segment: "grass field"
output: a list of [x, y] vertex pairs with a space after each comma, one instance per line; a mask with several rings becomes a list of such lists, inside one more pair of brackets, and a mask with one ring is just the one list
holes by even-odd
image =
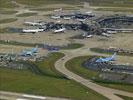
[[[49, 7], [51, 8], [33, 8], [29, 10], [38, 11], [52, 11], [56, 9], [57, 9], [59, 8], [55, 8]], [[74, 7], [63, 7], [63, 10], [78, 10], [78, 8]]]
[[[13, 41], [8, 41], [0, 40], [0, 44], [10, 45], [14, 45], [18, 46], [16, 45], [20, 46], [24, 46], [35, 47], [37, 45], [44, 45], [42, 44], [34, 43], [36, 44], [30, 43], [24, 43]], [[75, 49], [80, 48], [84, 45], [83, 44], [75, 43], [70, 43], [72, 44], [68, 44], [68, 45], [63, 47], [59, 47], [59, 48], [64, 50], [65, 49]], [[4, 30], [0, 30], [0, 32], [1, 34]], [[5, 31], [6, 31], [7, 30], [5, 30]]]
[[2, 40], [0, 40], [0, 44], [10, 45], [14, 45], [18, 46], [16, 45], [21, 46], [27, 46], [32, 47], [38, 45], [38, 44], [27, 43], [23, 43], [14, 41], [7, 41], [9, 42]]
[[100, 11], [107, 11], [120, 12], [128, 12], [133, 13], [133, 9], [118, 8], [117, 7], [115, 8], [99, 8], [95, 10]]
[[8, 15], [17, 13], [17, 11], [13, 10], [0, 10], [0, 14], [7, 14]]
[[35, 15], [37, 15], [37, 13], [24, 13], [16, 15], [18, 17], [27, 17]]
[[31, 5], [36, 6], [41, 5], [54, 4], [69, 4], [73, 3], [74, 4], [78, 4], [79, 2], [79, 0], [16, 0], [18, 3], [27, 5]]
[[0, 20], [0, 24], [13, 22], [17, 21], [17, 19], [15, 18], [10, 18], [6, 19], [2, 19]]
[[8, 28], [0, 28], [0, 34], [8, 32]]
[[83, 55], [82, 57], [78, 57], [74, 58], [66, 63], [66, 67], [73, 72], [85, 78], [92, 79], [93, 79], [93, 81], [99, 84], [104, 86], [118, 89], [126, 91], [133, 92], [133, 85], [131, 84], [121, 83], [111, 82], [107, 81], [109, 82], [106, 81], [106, 82], [100, 79], [99, 78], [98, 76], [99, 72], [93, 71], [85, 68], [80, 64], [84, 63], [82, 62], [90, 58], [90, 56], [86, 56], [84, 57]]
[[13, 8], [18, 7], [16, 5], [11, 2], [11, 0], [0, 0], [0, 8]]
[[83, 57], [85, 56], [81, 57], [77, 57], [71, 60], [66, 63], [66, 67], [70, 70], [75, 72], [77, 74], [84, 77], [91, 79], [93, 77], [95, 77], [99, 74], [97, 72], [89, 70], [87, 70], [81, 66], [81, 63], [86, 60], [90, 58], [88, 57]]
[[53, 7], [49, 8], [33, 8], [29, 10], [38, 11], [52, 11], [57, 8], [51, 8]]
[[82, 2], [86, 1], [90, 3], [90, 5], [97, 6], [117, 6], [128, 7], [132, 7], [132, 5], [133, 1], [131, 0], [116, 0], [118, 1], [114, 0], [15, 0], [18, 2], [22, 4], [34, 5], [49, 4], [60, 4], [58, 3], [62, 4], [60, 3], [64, 4], [63, 3], [70, 4], [74, 3], [72, 4], [78, 4]]
[[[133, 1], [131, 0], [84, 0], [87, 1], [91, 4], [89, 5], [96, 6], [105, 6], [110, 7], [108, 6], [113, 7], [132, 7], [132, 5]], [[80, 1], [81, 1], [82, 0], [80, 0]]]
[[66, 46], [64, 47], [61, 47], [61, 49], [75, 49], [83, 47], [85, 45], [78, 43], [71, 43]]
[[[13, 0], [20, 4], [22, 4], [30, 6], [38, 6], [52, 4], [71, 4], [75, 5], [80, 4], [85, 1], [88, 2], [90, 2], [88, 3], [92, 6], [109, 6], [113, 7], [111, 6], [120, 7], [132, 7], [132, 5], [133, 1], [131, 0], [116, 0], [118, 1], [114, 0]], [[18, 6], [14, 4], [14, 2], [13, 4], [11, 0], [0, 0], [0, 8], [13, 8]]]
[[63, 75], [56, 71], [56, 70], [54, 66], [54, 65], [55, 64], [50, 62], [54, 62], [58, 59], [64, 56], [64, 54], [60, 53], [51, 53], [53, 54], [49, 54], [49, 57], [43, 61], [36, 62], [34, 63], [37, 67], [38, 65], [38, 67], [41, 71], [41, 72], [45, 74], [43, 75], [46, 75], [57, 78], [64, 78], [64, 76], [61, 76]]
[[[116, 51], [110, 51], [110, 52], [103, 50], [105, 49], [99, 48], [90, 48], [91, 51], [99, 53], [108, 54], [112, 54]], [[133, 56], [133, 54], [125, 53], [121, 52], [117, 52], [117, 55], [129, 56]]]
[[64, 78], [61, 78], [65, 76], [63, 76], [54, 69], [53, 65], [55, 61], [64, 55], [60, 53], [53, 53], [48, 58], [41, 62], [37, 62], [36, 64], [44, 74], [42, 75], [33, 74], [31, 71], [14, 70], [2, 68], [0, 68], [0, 79], [1, 81], [0, 90], [7, 91], [19, 92], [32, 94], [43, 95], [60, 97], [64, 97], [71, 98], [75, 100], [107, 100], [106, 98], [89, 89], [88, 89], [85, 87], [80, 85], [80, 84], [68, 79]]

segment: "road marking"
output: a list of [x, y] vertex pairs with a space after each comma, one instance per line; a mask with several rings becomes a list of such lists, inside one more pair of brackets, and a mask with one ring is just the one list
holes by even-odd
[[42, 96], [29, 95], [25, 94], [21, 96], [26, 97], [32, 98], [41, 99], [45, 100], [47, 98]]

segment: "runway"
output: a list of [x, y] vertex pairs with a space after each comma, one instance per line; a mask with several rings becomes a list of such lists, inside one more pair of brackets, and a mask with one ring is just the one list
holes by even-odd
[[0, 99], [3, 100], [71, 100], [69, 99], [61, 98], [57, 97], [53, 97], [43, 96], [34, 95], [26, 94], [17, 93], [9, 92], [0, 91]]

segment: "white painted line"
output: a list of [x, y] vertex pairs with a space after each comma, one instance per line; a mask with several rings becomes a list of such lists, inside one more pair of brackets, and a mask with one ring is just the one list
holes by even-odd
[[26, 97], [32, 98], [41, 99], [45, 100], [47, 98], [42, 96], [29, 95], [25, 94], [21, 96]]

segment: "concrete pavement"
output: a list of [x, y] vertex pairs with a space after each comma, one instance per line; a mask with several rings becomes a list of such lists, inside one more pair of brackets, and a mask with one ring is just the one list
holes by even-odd
[[40, 96], [35, 95], [25, 94], [18, 93], [8, 92], [0, 91], [0, 100], [71, 100], [69, 99], [64, 98], [54, 97]]

